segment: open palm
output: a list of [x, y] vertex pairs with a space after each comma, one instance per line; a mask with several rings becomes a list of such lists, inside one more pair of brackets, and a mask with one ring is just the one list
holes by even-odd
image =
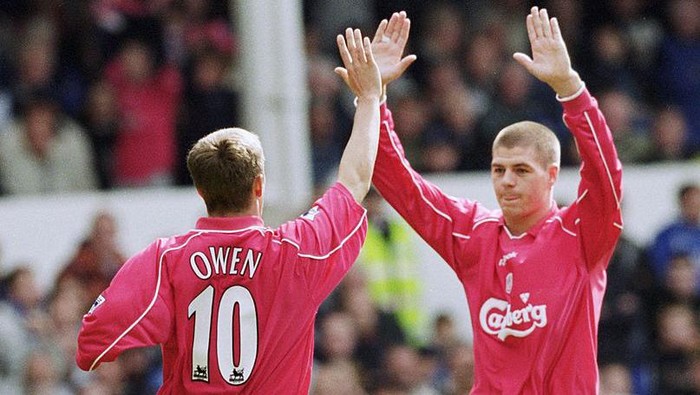
[[532, 52], [532, 58], [522, 53], [515, 53], [513, 58], [524, 67], [535, 77], [551, 86], [558, 93], [570, 90], [568, 85], [575, 84], [579, 81], [577, 73], [572, 69], [569, 55], [556, 18], [550, 19], [545, 8], [539, 11], [537, 7], [533, 7], [526, 20], [527, 30]]
[[398, 13], [394, 13], [389, 21], [382, 20], [376, 32], [371, 45], [375, 60], [379, 68], [381, 75], [383, 84], [385, 85], [401, 76], [408, 66], [416, 60], [416, 55], [410, 55], [403, 58], [402, 57], [408, 38], [410, 30], [410, 21], [407, 17], [405, 11]]

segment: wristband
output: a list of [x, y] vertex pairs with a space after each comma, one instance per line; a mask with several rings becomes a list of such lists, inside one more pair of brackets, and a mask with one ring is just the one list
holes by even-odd
[[[387, 98], [386, 94], [383, 94], [380, 98], [379, 106], [383, 105], [386, 102]], [[357, 107], [359, 98], [357, 97], [355, 97], [353, 103], [355, 107]]]
[[581, 87], [574, 93], [571, 95], [564, 97], [562, 97], [557, 94], [556, 95], [556, 99], [560, 102], [567, 102], [575, 99], [582, 94], [586, 86], [585, 82], [582, 81]]

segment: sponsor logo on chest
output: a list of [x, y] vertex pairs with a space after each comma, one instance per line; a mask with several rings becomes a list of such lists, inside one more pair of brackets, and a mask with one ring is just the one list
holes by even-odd
[[520, 337], [520, 338], [528, 336], [537, 328], [544, 328], [547, 324], [547, 307], [545, 304], [535, 305], [529, 302], [530, 293], [522, 293], [519, 295], [521, 300], [526, 306], [519, 309], [513, 309], [512, 305], [507, 301], [492, 297], [485, 301], [481, 307], [479, 315], [479, 319], [481, 327], [486, 333], [497, 336], [500, 340], [504, 341], [508, 336]]

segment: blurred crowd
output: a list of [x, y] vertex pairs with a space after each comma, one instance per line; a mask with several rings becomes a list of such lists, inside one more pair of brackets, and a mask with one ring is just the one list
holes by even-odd
[[[190, 184], [183, 159], [192, 143], [212, 129], [241, 124], [238, 35], [228, 2], [207, 0], [83, 0], [67, 2], [33, 1], [0, 1], [0, 191], [9, 194], [47, 193], [61, 191]], [[523, 19], [531, 2], [522, 0], [446, 0], [426, 2], [407, 0], [334, 2], [307, 0], [303, 4], [309, 97], [308, 107], [313, 183], [323, 187], [333, 175], [349, 132], [354, 109], [349, 94], [332, 70], [339, 62], [334, 36], [348, 26], [357, 26], [371, 36], [379, 19], [389, 17], [392, 11], [407, 9], [413, 25], [408, 51], [419, 56], [404, 78], [390, 86], [389, 103], [410, 162], [424, 173], [488, 169], [492, 138], [504, 125], [528, 118], [552, 127], [564, 144], [562, 163], [567, 166], [578, 164], [577, 152], [561, 119], [561, 108], [548, 88], [534, 80], [510, 58], [514, 51], [529, 51]], [[699, 160], [700, 143], [700, 5], [695, 0], [599, 0], [595, 1], [551, 0], [544, 3], [559, 19], [575, 66], [598, 99], [611, 127], [623, 163]]]
[[515, 51], [530, 53], [523, 19], [532, 4], [546, 6], [559, 20], [575, 68], [598, 99], [611, 129], [623, 164], [697, 160], [700, 156], [700, 37], [700, 4], [693, 0], [600, 0], [594, 1], [554, 0], [534, 3], [522, 0], [450, 0], [423, 2], [410, 0], [331, 2], [309, 0], [307, 4], [307, 48], [309, 59], [309, 79], [312, 98], [310, 105], [310, 124], [317, 181], [322, 181], [338, 158], [342, 141], [346, 138], [353, 101], [343, 96], [341, 84], [331, 71], [335, 61], [333, 36], [347, 26], [357, 26], [372, 35], [378, 19], [390, 16], [392, 11], [405, 9], [413, 22], [407, 51], [418, 56], [417, 62], [408, 69], [406, 77], [389, 86], [388, 102], [409, 161], [421, 172], [469, 171], [489, 169], [491, 144], [497, 132], [508, 124], [526, 119], [538, 121], [552, 128], [563, 143], [563, 166], [578, 165], [577, 151], [561, 119], [561, 107], [549, 88], [530, 77], [526, 71], [511, 59]]
[[[238, 41], [228, 2], [209, 0], [0, 1], [0, 191], [6, 195], [189, 184], [183, 156], [196, 140], [214, 129], [239, 124]], [[523, 21], [531, 2], [520, 0], [465, 0], [461, 1], [357, 0], [350, 2], [308, 0], [303, 3], [309, 89], [309, 120], [313, 178], [317, 186], [326, 185], [336, 168], [352, 123], [352, 99], [332, 69], [339, 64], [333, 37], [347, 26], [358, 26], [367, 34], [373, 33], [379, 19], [404, 8], [414, 22], [408, 51], [419, 56], [405, 77], [390, 85], [389, 104], [408, 157], [415, 168], [425, 172], [487, 170], [492, 139], [503, 126], [526, 118], [549, 125], [563, 141], [563, 166], [575, 166], [579, 161], [553, 94], [510, 60], [514, 51], [528, 51]], [[356, 267], [318, 312], [313, 394], [465, 394], [471, 386], [473, 359], [469, 340], [460, 335], [449, 313], [429, 317], [420, 309], [421, 283], [407, 225], [386, 214], [380, 198], [372, 193], [366, 201], [370, 220], [367, 243]], [[550, 0], [543, 3], [559, 20], [575, 66], [598, 100], [611, 128], [623, 164], [700, 160], [700, 3], [696, 0]], [[609, 285], [601, 315], [599, 356], [602, 393], [693, 394], [700, 391], [700, 186], [691, 184], [678, 187], [678, 220], [661, 229], [651, 244], [642, 246], [622, 237], [608, 272]], [[118, 218], [101, 211], [71, 260], [65, 264], [51, 289], [39, 289], [30, 265], [13, 263], [12, 271], [0, 273], [0, 394], [154, 394], [161, 382], [160, 353], [157, 349], [134, 350], [88, 374], [78, 370], [73, 361], [80, 319], [126, 258], [118, 246]]]

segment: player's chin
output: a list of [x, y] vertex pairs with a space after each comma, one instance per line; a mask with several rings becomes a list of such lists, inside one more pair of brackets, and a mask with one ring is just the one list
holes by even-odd
[[517, 210], [518, 208], [522, 207], [522, 203], [519, 199], [513, 198], [500, 198], [499, 200], [499, 204], [503, 210], [509, 209], [513, 210]]
[[525, 211], [522, 202], [514, 201], [501, 202], [500, 206], [502, 213], [507, 217], [518, 217], [522, 215]]

